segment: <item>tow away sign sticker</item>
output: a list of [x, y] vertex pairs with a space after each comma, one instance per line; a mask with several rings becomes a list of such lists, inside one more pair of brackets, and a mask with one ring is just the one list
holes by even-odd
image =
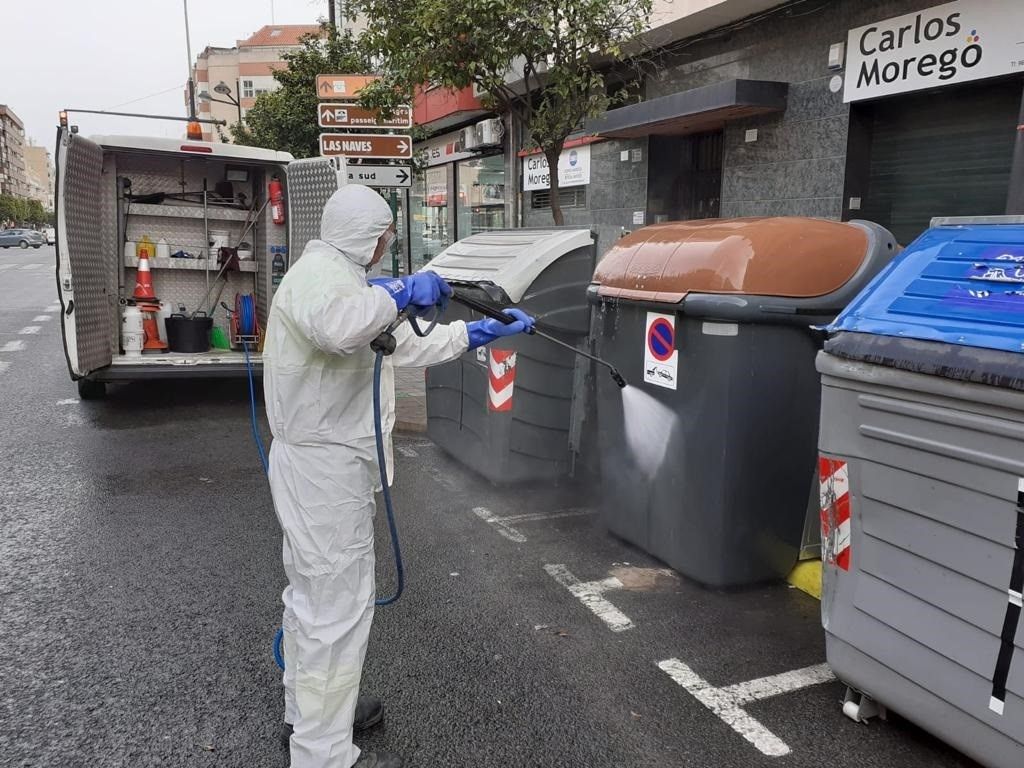
[[678, 354], [675, 341], [675, 316], [656, 313], [647, 313], [645, 343], [644, 382], [673, 390], [677, 389]]

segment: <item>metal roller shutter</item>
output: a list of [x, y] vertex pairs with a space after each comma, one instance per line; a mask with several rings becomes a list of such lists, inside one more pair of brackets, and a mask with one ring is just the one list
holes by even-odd
[[875, 102], [868, 193], [859, 216], [887, 227], [903, 245], [910, 242], [927, 228], [932, 216], [995, 215], [1005, 212], [1016, 125], [1021, 99], [1021, 81], [1013, 80], [906, 96]]

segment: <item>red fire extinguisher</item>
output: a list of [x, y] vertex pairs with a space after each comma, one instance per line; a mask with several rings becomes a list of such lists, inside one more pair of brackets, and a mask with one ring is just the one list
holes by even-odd
[[281, 225], [285, 223], [285, 213], [284, 196], [282, 184], [277, 176], [273, 176], [269, 184], [269, 197], [271, 213], [274, 224]]

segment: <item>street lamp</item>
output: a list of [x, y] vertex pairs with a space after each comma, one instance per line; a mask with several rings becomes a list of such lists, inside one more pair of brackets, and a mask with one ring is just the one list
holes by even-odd
[[238, 122], [242, 123], [242, 113], [240, 101], [235, 99], [229, 86], [221, 80], [214, 88], [214, 92], [226, 96], [227, 100], [215, 98], [210, 95], [208, 91], [202, 91], [198, 97], [202, 100], [235, 105], [238, 113]]

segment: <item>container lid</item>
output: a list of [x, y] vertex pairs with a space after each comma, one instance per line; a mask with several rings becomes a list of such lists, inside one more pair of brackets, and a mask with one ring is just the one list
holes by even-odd
[[869, 234], [856, 224], [801, 217], [766, 218], [714, 219], [664, 223], [644, 227], [617, 241], [600, 262], [594, 276], [600, 295], [666, 303], [678, 303], [689, 293], [729, 294], [807, 298], [824, 296], [838, 290], [856, 274], [869, 255]]
[[465, 282], [491, 282], [503, 289], [513, 303], [519, 303], [530, 286], [543, 271], [558, 259], [580, 248], [594, 247], [593, 233], [587, 229], [552, 229], [544, 230], [516, 229], [484, 232], [467, 237], [450, 246], [425, 265], [422, 269], [434, 271], [446, 279]]
[[830, 331], [852, 331], [1016, 352], [1024, 349], [1024, 224], [972, 224], [934, 227], [919, 237], [864, 289], [830, 327]]

